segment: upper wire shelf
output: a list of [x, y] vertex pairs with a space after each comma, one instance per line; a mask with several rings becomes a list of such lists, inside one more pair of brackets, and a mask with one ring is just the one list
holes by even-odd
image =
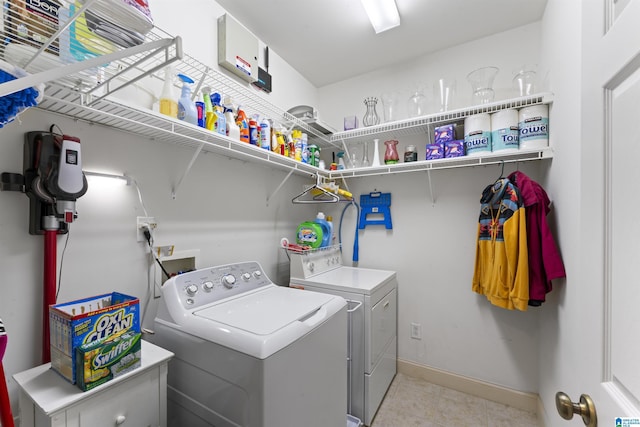
[[[188, 74], [195, 82], [192, 93], [194, 100], [201, 97], [201, 89], [208, 86], [214, 91], [230, 96], [234, 103], [241, 106], [249, 116], [256, 114], [270, 118], [289, 129], [295, 127], [307, 133], [312, 142], [322, 147], [335, 145], [328, 137], [306, 123], [268, 101], [246, 83], [242, 83], [182, 52], [182, 39], [155, 27], [144, 34], [136, 33], [120, 45], [97, 35], [93, 14], [99, 0], [84, 0], [81, 5], [77, 2], [67, 10], [59, 8], [59, 16], [39, 10], [37, 16], [15, 8], [18, 2], [5, 2], [3, 21], [4, 41], [0, 46], [0, 58], [27, 71], [29, 76], [0, 84], [0, 97], [40, 83], [46, 83], [45, 98], [38, 108], [65, 115], [72, 111], [74, 117], [137, 133], [128, 118], [119, 123], [114, 107], [120, 108], [123, 102], [112, 96], [118, 91], [133, 84], [157, 99], [155, 88], [160, 88], [166, 65], [174, 64], [176, 73]], [[128, 106], [128, 110], [137, 109], [135, 120], [157, 123], [163, 121], [149, 108]], [[157, 129], [169, 128], [166, 132], [180, 132], [186, 129], [182, 126], [174, 126], [174, 120], [167, 117]], [[194, 132], [188, 129], [187, 138], [192, 137]], [[160, 137], [161, 130], [153, 137]], [[176, 135], [165, 136], [165, 140]]]
[[345, 143], [365, 141], [371, 141], [374, 137], [382, 140], [422, 134], [427, 135], [432, 131], [434, 125], [456, 122], [460, 121], [469, 116], [482, 113], [491, 113], [510, 108], [519, 108], [534, 105], [551, 103], [553, 99], [553, 93], [541, 93], [528, 96], [498, 101], [491, 103], [444, 112], [370, 126], [332, 134], [331, 141]]

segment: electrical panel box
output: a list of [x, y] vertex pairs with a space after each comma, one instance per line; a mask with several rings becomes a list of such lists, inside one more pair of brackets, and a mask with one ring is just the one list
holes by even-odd
[[237, 21], [228, 14], [224, 14], [218, 18], [218, 64], [245, 80], [251, 83], [257, 80], [259, 71], [258, 62], [259, 43], [257, 38], [252, 34]]

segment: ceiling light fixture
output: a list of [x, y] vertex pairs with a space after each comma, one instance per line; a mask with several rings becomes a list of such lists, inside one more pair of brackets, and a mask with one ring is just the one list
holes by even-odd
[[361, 0], [362, 3], [374, 29], [377, 34], [398, 26], [400, 25], [400, 18], [395, 0]]

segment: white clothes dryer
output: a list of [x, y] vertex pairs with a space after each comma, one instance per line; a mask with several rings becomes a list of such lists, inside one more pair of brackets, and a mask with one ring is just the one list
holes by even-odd
[[276, 427], [293, 426], [342, 427], [346, 424], [347, 402], [347, 306], [344, 298], [278, 286], [270, 281], [257, 262], [246, 262], [203, 269], [175, 276], [162, 285], [162, 298], [155, 321], [154, 334], [150, 341], [175, 353], [168, 370], [168, 425], [190, 427], [211, 426]]
[[349, 388], [348, 413], [360, 419], [366, 426], [370, 425], [397, 371], [397, 285], [396, 273], [392, 271], [343, 266], [342, 255], [339, 245], [314, 250], [302, 251], [290, 251], [290, 287], [340, 296], [350, 302], [348, 329], [349, 327]]

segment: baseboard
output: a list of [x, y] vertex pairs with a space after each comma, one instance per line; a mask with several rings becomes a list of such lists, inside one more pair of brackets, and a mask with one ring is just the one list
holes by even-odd
[[537, 394], [518, 391], [486, 382], [452, 373], [404, 360], [398, 359], [398, 372], [408, 376], [419, 378], [423, 379], [432, 383], [510, 406], [533, 413], [539, 413], [542, 407], [542, 403]]

